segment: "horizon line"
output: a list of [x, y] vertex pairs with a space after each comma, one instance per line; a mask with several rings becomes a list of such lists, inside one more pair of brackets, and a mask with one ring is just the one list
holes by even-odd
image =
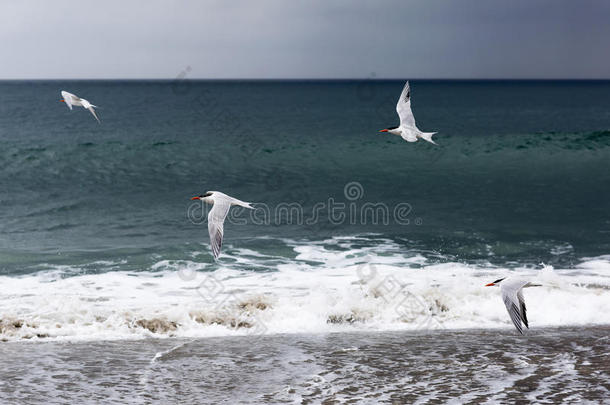
[[13, 81], [60, 81], [64, 80], [71, 81], [172, 81], [176, 80], [193, 81], [365, 81], [395, 81], [402, 80], [425, 81], [610, 81], [610, 77], [606, 78], [505, 78], [500, 77], [496, 78], [417, 78], [395, 77], [382, 78], [374, 77], [332, 78], [334, 77], [322, 78], [245, 78], [220, 78], [198, 77], [164, 77], [142, 78], [123, 78], [117, 77], [115, 78], [0, 78], [0, 82]]

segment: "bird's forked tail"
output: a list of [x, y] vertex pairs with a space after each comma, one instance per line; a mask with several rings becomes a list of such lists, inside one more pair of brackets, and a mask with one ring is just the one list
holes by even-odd
[[433, 144], [438, 145], [432, 140], [432, 136], [436, 134], [438, 132], [431, 132], [427, 133], [423, 132], [417, 135], [419, 137], [424, 140]]

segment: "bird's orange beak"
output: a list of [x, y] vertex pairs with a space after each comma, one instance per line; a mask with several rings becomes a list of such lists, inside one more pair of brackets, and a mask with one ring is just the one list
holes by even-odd
[[60, 102], [65, 102], [65, 100], [63, 99], [61, 99]]
[[387, 129], [383, 129], [378, 132], [388, 132], [388, 130]]
[[496, 284], [494, 283], [490, 283], [485, 285], [486, 287], [489, 286], [493, 286]]
[[191, 200], [198, 200], [201, 198], [198, 196], [194, 196], [196, 197], [192, 197]]

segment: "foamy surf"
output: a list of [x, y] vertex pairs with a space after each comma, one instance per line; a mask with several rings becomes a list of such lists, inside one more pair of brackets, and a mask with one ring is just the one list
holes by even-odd
[[372, 331], [438, 329], [507, 328], [513, 333], [510, 321], [497, 289], [483, 287], [487, 282], [515, 273], [532, 278], [544, 286], [524, 291], [531, 328], [572, 325], [610, 324], [610, 277], [610, 256], [587, 258], [572, 269], [554, 269], [550, 266], [538, 265], [511, 269], [495, 266], [432, 261], [418, 252], [405, 252], [390, 240], [377, 240], [375, 244], [367, 244], [357, 237], [345, 237], [316, 242], [288, 241], [294, 252], [294, 259], [268, 257], [254, 251], [231, 249], [226, 261], [231, 264], [218, 266], [191, 260], [159, 261], [147, 271], [137, 272], [116, 271], [63, 278], [66, 269], [58, 269], [25, 276], [0, 278], [0, 340], [42, 339], [63, 340], [135, 339], [149, 337], [199, 337], [288, 333], [315, 333], [341, 331]]

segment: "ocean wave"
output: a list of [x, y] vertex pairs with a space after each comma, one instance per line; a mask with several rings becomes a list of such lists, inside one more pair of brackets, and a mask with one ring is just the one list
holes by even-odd
[[[531, 327], [610, 323], [610, 301], [606, 298], [610, 287], [610, 256], [588, 258], [572, 269], [555, 269], [550, 266], [531, 266], [512, 269], [454, 262], [435, 263], [414, 252], [405, 254], [394, 242], [386, 239], [385, 244], [369, 245], [366, 238], [330, 238], [316, 243], [287, 240], [297, 256], [292, 260], [267, 261], [267, 257], [256, 252], [232, 252], [241, 261], [219, 266], [188, 260], [161, 260], [148, 271], [136, 272], [117, 271], [63, 277], [65, 268], [25, 276], [0, 278], [0, 340], [42, 339], [71, 340], [127, 339], [151, 337], [200, 337], [229, 335], [283, 333], [314, 333], [353, 330], [393, 330], [487, 328], [512, 328], [498, 289], [483, 287], [485, 283], [508, 274], [517, 274], [535, 279], [544, 286], [525, 291]], [[267, 267], [267, 271], [244, 270], [249, 264], [257, 268]]]

